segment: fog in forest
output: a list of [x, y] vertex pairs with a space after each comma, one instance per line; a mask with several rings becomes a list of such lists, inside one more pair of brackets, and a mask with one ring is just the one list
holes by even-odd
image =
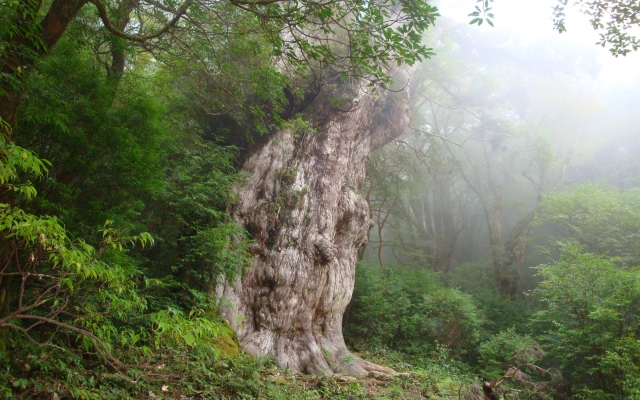
[[[422, 64], [412, 82], [414, 119], [406, 133], [371, 158], [370, 191], [376, 224], [364, 257], [368, 260], [381, 264], [405, 263], [398, 257], [408, 240], [424, 241], [426, 257], [444, 257], [433, 270], [475, 260], [490, 252], [491, 241], [484, 209], [496, 201], [491, 185], [498, 186], [501, 205], [500, 228], [503, 240], [535, 208], [544, 194], [582, 183], [601, 183], [614, 186], [622, 192], [640, 186], [640, 116], [637, 110], [640, 101], [640, 54], [632, 52], [627, 57], [613, 57], [606, 48], [595, 45], [599, 38], [585, 16], [573, 9], [568, 15], [568, 31], [560, 34], [552, 29], [551, 7], [557, 3], [551, 0], [532, 8], [526, 1], [512, 1], [494, 5], [495, 26], [469, 26], [469, 3], [462, 1], [448, 1], [438, 5], [442, 16], [428, 39], [436, 55]], [[404, 232], [407, 221], [422, 223], [422, 232]], [[534, 266], [543, 260], [532, 256], [527, 265]], [[416, 200], [424, 210], [416, 214]], [[379, 260], [380, 232], [383, 246]]]
[[[368, 244], [361, 249], [353, 301], [345, 316], [346, 340], [358, 349], [371, 342], [422, 358], [425, 350], [432, 357], [440, 351], [464, 364], [446, 371], [453, 375], [473, 365], [490, 385], [502, 385], [504, 396], [547, 392], [546, 398], [637, 398], [640, 388], [633, 343], [613, 349], [631, 336], [637, 344], [639, 299], [630, 294], [638, 284], [640, 173], [640, 53], [615, 58], [607, 49], [594, 44], [600, 40], [586, 17], [575, 10], [567, 12], [567, 32], [560, 34], [552, 29], [551, 9], [557, 2], [510, 1], [496, 4], [494, 25], [471, 26], [468, 2], [443, 1], [440, 5], [441, 17], [427, 39], [436, 55], [421, 64], [410, 83], [412, 119], [404, 134], [369, 156], [364, 194], [370, 205], [372, 218]], [[444, 373], [433, 366], [432, 374]]]
[[0, 398], [55, 399], [520, 400], [640, 400], [640, 51], [640, 4], [635, 0], [0, 0]]

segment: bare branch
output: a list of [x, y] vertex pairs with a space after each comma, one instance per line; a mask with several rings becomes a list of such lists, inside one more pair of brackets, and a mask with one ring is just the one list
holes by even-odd
[[435, 134], [431, 132], [409, 125], [409, 129], [410, 128], [414, 130], [425, 134], [431, 137], [435, 137], [459, 147], [462, 147], [471, 137], [468, 138], [463, 141], [464, 142], [458, 143], [442, 135]]

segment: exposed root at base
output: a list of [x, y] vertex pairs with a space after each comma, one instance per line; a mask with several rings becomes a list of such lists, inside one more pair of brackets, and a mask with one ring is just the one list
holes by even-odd
[[377, 364], [358, 358], [360, 364], [363, 369], [369, 373], [375, 373], [393, 376], [399, 374], [394, 370], [388, 367]]

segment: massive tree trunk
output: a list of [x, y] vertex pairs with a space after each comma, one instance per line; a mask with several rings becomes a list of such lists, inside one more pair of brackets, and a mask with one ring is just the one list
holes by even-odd
[[242, 168], [250, 177], [237, 191], [239, 201], [232, 213], [236, 222], [247, 229], [255, 241], [251, 249], [256, 259], [246, 273], [232, 284], [220, 288], [222, 312], [236, 331], [242, 346], [249, 354], [273, 356], [279, 366], [321, 375], [340, 373], [357, 376], [373, 371], [389, 373], [393, 371], [352, 356], [345, 346], [342, 331], [342, 316], [352, 296], [358, 248], [366, 242], [370, 221], [368, 204], [358, 192], [365, 178], [365, 161], [371, 149], [384, 144], [401, 133], [408, 123], [410, 114], [407, 92], [389, 92], [377, 99], [367, 88], [360, 88], [356, 93], [352, 109], [347, 111], [335, 109], [328, 101], [318, 98], [306, 112], [307, 119], [312, 121], [317, 131], [302, 134], [291, 129], [283, 129], [272, 136], [267, 144], [247, 159]]

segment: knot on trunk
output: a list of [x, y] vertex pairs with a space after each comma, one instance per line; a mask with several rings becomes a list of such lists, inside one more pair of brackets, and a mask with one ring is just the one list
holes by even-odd
[[336, 246], [328, 239], [323, 236], [319, 236], [314, 243], [317, 255], [318, 255], [322, 264], [326, 264], [335, 259], [337, 251]]

